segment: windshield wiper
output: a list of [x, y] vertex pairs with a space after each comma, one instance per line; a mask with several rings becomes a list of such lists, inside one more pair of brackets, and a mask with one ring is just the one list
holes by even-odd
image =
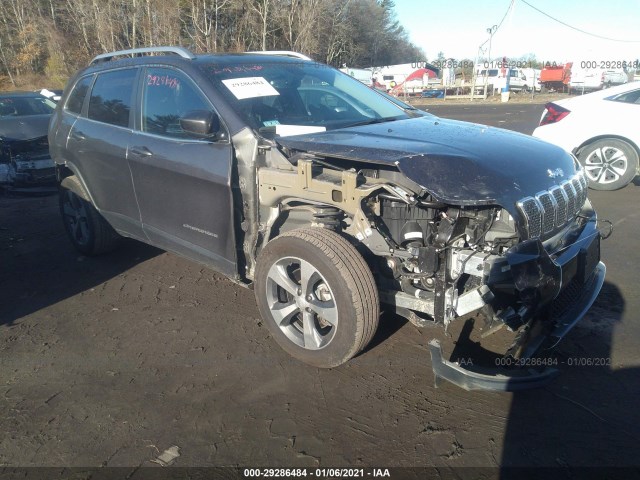
[[380, 118], [377, 118], [363, 121], [350, 124], [343, 128], [347, 128], [354, 127], [368, 125], [383, 123], [395, 121], [401, 119], [397, 117], [384, 117]]

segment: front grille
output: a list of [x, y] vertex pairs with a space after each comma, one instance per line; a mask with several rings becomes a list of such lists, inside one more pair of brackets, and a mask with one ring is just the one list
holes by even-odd
[[555, 227], [556, 223], [556, 213], [554, 203], [555, 201], [553, 197], [550, 192], [545, 192], [535, 196], [541, 206], [543, 211], [542, 220], [543, 233], [548, 233], [552, 231]]
[[553, 187], [551, 191], [556, 201], [556, 215], [558, 224], [567, 220], [567, 209], [568, 199], [564, 191], [561, 187]]
[[575, 217], [582, 207], [587, 197], [587, 183], [582, 171], [572, 178], [547, 191], [538, 192], [534, 197], [525, 197], [516, 203], [526, 223], [526, 228], [529, 238], [539, 238], [565, 225]]
[[577, 193], [577, 202], [579, 206], [583, 205], [586, 199], [587, 194], [587, 190], [586, 187], [583, 187], [582, 183], [579, 178], [575, 177], [571, 181], [573, 186]]
[[539, 237], [541, 233], [542, 227], [541, 209], [539, 207], [537, 201], [533, 198], [528, 198], [521, 201], [519, 207], [527, 221], [527, 225], [530, 237], [532, 236]]
[[568, 216], [571, 216], [576, 210], [576, 194], [575, 190], [570, 182], [566, 182], [562, 184], [562, 188], [563, 188], [568, 197], [568, 205], [567, 203]]

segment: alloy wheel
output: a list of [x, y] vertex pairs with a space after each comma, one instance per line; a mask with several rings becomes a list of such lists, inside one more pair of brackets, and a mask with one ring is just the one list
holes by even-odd
[[338, 327], [338, 312], [333, 293], [328, 283], [321, 273], [308, 261], [294, 257], [284, 257], [275, 262], [268, 271], [266, 288], [267, 300], [273, 318], [280, 330], [293, 342], [300, 347], [311, 350], [318, 350], [327, 346], [332, 340]]
[[627, 171], [628, 165], [628, 160], [626, 154], [620, 149], [615, 147], [605, 146], [594, 150], [586, 159], [584, 163], [585, 172], [590, 182], [604, 184], [612, 183], [618, 180]]
[[63, 202], [63, 212], [66, 223], [72, 236], [79, 245], [86, 245], [90, 242], [89, 221], [85, 204], [77, 195], [69, 190], [64, 193]]

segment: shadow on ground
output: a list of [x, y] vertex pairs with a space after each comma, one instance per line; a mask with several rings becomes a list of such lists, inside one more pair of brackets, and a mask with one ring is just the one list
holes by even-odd
[[80, 254], [74, 249], [68, 239], [58, 212], [57, 195], [39, 195], [0, 196], [0, 284], [0, 325], [12, 325], [16, 320], [92, 288], [161, 253], [158, 249], [130, 240], [125, 240], [123, 247], [107, 256], [97, 257], [87, 257]]
[[[606, 281], [599, 298], [585, 318], [558, 349], [559, 368], [562, 372], [560, 378], [545, 388], [514, 393], [505, 434], [500, 478], [506, 480], [526, 478], [639, 478], [640, 472], [633, 446], [640, 442], [640, 415], [636, 404], [640, 396], [640, 369], [615, 365], [611, 355], [613, 331], [621, 320], [625, 310], [625, 301], [618, 287]], [[605, 442], [606, 448], [598, 447]]]

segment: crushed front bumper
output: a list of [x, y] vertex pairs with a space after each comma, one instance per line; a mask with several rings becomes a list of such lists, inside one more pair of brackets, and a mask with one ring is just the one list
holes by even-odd
[[[433, 339], [429, 344], [436, 387], [443, 378], [466, 390], [514, 391], [542, 386], [550, 381], [559, 373], [557, 369], [548, 367], [541, 370], [536, 368], [492, 368], [470, 367], [464, 366], [458, 363], [445, 360], [442, 351], [439, 341]], [[529, 344], [523, 358], [530, 358], [542, 348], [552, 348], [569, 332], [591, 307], [598, 295], [604, 282], [606, 268], [603, 263], [599, 262], [586, 282], [575, 288], [579, 293], [572, 300], [569, 306], [562, 311], [560, 315], [553, 317], [553, 329], [548, 333], [534, 338]], [[570, 285], [562, 294], [574, 295]]]
[[52, 159], [48, 158], [24, 161], [14, 161], [10, 163], [0, 163], [0, 184], [9, 184], [15, 186], [27, 186], [50, 185], [54, 184], [56, 179], [55, 170], [55, 165]]

